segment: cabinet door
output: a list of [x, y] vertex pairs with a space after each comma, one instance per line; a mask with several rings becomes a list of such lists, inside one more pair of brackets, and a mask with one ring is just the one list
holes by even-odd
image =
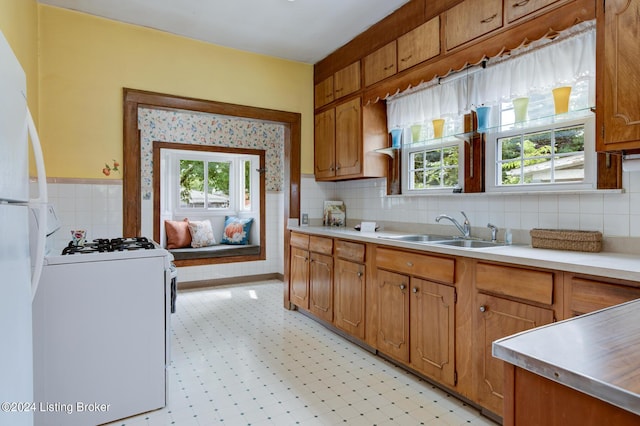
[[312, 252], [310, 255], [309, 274], [309, 310], [318, 317], [328, 322], [332, 322], [333, 318], [333, 257]]
[[419, 279], [411, 278], [410, 312], [410, 340], [411, 344], [410, 363], [417, 370], [441, 382], [455, 387], [455, 288]]
[[336, 258], [335, 265], [334, 294], [334, 325], [344, 331], [360, 339], [364, 340], [365, 336], [365, 266], [362, 264], [351, 262]]
[[503, 388], [504, 366], [502, 361], [492, 356], [492, 341], [523, 331], [553, 322], [553, 311], [509, 300], [478, 293], [477, 298], [475, 335], [476, 339], [476, 350], [475, 354], [477, 373], [476, 387], [478, 401], [482, 406], [501, 416], [503, 407]]
[[400, 361], [409, 362], [409, 276], [378, 269], [377, 274], [377, 286], [378, 330], [376, 346], [378, 350]]
[[406, 34], [397, 39], [398, 59], [398, 71], [402, 71], [440, 54], [440, 39], [439, 35], [440, 29], [439, 20], [439, 16], [432, 19]]
[[315, 123], [314, 152], [315, 174], [316, 179], [325, 179], [335, 177], [335, 110], [331, 109], [315, 115]]
[[510, 23], [521, 18], [555, 3], [566, 3], [568, 0], [506, 0], [505, 4], [507, 23]]
[[364, 70], [365, 86], [371, 85], [386, 78], [396, 74], [397, 70], [396, 57], [397, 53], [396, 48], [396, 42], [395, 40], [365, 57], [364, 62]]
[[326, 105], [334, 100], [334, 80], [332, 75], [316, 85], [315, 86], [314, 94], [315, 98], [314, 104], [316, 109], [325, 105]]
[[361, 101], [359, 97], [350, 101], [337, 105], [335, 111], [335, 175], [338, 177], [343, 177], [351, 175], [359, 175], [362, 171], [362, 154], [363, 148], [361, 118]]
[[309, 256], [309, 252], [295, 247], [291, 247], [290, 276], [290, 299], [292, 303], [302, 308], [307, 309], [309, 308]]
[[447, 51], [496, 29], [502, 27], [502, 0], [465, 0], [444, 13], [445, 19], [445, 42]]
[[345, 96], [360, 89], [361, 72], [360, 71], [360, 61], [358, 61], [338, 71], [334, 75], [334, 95], [335, 99]]
[[638, 58], [640, 58], [640, 34], [638, 30], [640, 11], [640, 0], [607, 0], [604, 4], [604, 14], [599, 14], [598, 29], [597, 63], [602, 65], [598, 70], [598, 85], [597, 144], [597, 151], [608, 151], [640, 149], [640, 87]]

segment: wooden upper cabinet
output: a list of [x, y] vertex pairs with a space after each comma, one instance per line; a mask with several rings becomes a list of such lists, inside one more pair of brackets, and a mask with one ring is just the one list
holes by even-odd
[[337, 177], [351, 175], [356, 175], [361, 172], [363, 147], [362, 143], [361, 114], [361, 102], [359, 97], [355, 99], [338, 105], [335, 112], [336, 122], [335, 150], [336, 158], [336, 169], [335, 173]]
[[503, 5], [502, 0], [466, 0], [461, 3], [448, 10], [444, 14], [445, 44], [448, 51], [485, 34], [502, 27], [503, 23]]
[[640, 12], [640, 0], [609, 0], [605, 2], [598, 2], [597, 53], [598, 75], [596, 127], [597, 151], [616, 151], [640, 149], [640, 87], [638, 58], [640, 58], [640, 34], [638, 27]]
[[319, 83], [315, 85], [315, 100], [314, 105], [316, 109], [328, 104], [342, 97], [355, 92], [361, 88], [361, 72], [360, 61], [356, 61], [350, 65], [336, 72]]
[[314, 104], [315, 108], [319, 108], [323, 106], [328, 104], [334, 100], [334, 77], [330, 76], [319, 83], [315, 85], [314, 95], [315, 99]]
[[373, 152], [377, 149], [386, 147], [388, 143], [388, 135], [386, 129], [386, 107], [384, 103], [371, 104], [363, 107], [361, 103], [361, 98], [357, 97], [337, 104], [335, 107], [315, 115], [314, 162], [314, 171], [316, 180], [341, 180], [365, 177], [386, 177], [387, 161], [385, 155]]
[[315, 115], [315, 125], [314, 129], [315, 133], [314, 137], [315, 141], [314, 146], [314, 172], [316, 179], [325, 179], [335, 177], [335, 109], [331, 109]]
[[352, 64], [336, 72], [333, 77], [334, 99], [338, 99], [339, 98], [355, 92], [360, 89], [361, 74], [360, 61], [357, 61]]
[[368, 86], [380, 81], [397, 73], [397, 51], [396, 42], [395, 40], [372, 53], [364, 58], [364, 70], [365, 86]]
[[439, 15], [397, 39], [398, 71], [402, 71], [436, 56], [440, 53], [440, 22]]
[[544, 8], [553, 4], [558, 4], [565, 3], [569, 0], [505, 0], [505, 10], [507, 23], [513, 22], [521, 18], [529, 15]]

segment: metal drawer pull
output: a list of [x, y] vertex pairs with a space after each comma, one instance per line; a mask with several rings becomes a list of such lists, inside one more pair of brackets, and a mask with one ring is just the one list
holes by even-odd
[[514, 4], [513, 7], [520, 7], [525, 5], [530, 2], [528, 1], [530, 0], [523, 0], [519, 2]]
[[480, 21], [482, 23], [488, 23], [494, 20], [497, 16], [497, 14], [495, 14], [490, 17], [487, 18]]
[[487, 309], [485, 305], [481, 305], [480, 308], [480, 312], [486, 312]]
[[407, 264], [407, 266], [412, 267], [413, 266], [413, 262], [408, 261]]
[[[406, 57], [401, 59], [401, 62], [405, 62], [412, 58], [412, 55], [410, 55]], [[525, 0], [527, 1], [529, 0]]]
[[357, 276], [360, 277], [364, 276], [363, 275], [363, 273], [361, 272], [357, 272]]
[[415, 286], [412, 290], [413, 293], [417, 293], [418, 292], [418, 288], [416, 287]]
[[398, 286], [400, 287], [399, 288], [402, 290], [403, 290], [407, 287], [403, 284], [402, 284]]

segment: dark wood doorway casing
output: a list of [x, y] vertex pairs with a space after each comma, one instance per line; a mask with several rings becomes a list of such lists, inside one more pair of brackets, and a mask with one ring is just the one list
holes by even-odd
[[299, 218], [300, 206], [301, 114], [297, 113], [274, 110], [164, 94], [124, 88], [123, 95], [123, 235], [129, 237], [141, 235], [141, 174], [140, 133], [138, 127], [138, 108], [143, 108], [190, 111], [201, 112], [281, 123], [284, 127], [284, 215], [283, 219], [284, 239], [284, 306], [289, 309], [289, 246], [290, 233], [287, 228], [288, 218]]

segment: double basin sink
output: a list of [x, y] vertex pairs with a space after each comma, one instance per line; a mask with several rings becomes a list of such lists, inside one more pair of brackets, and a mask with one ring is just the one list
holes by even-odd
[[476, 239], [466, 239], [440, 235], [430, 234], [414, 234], [410, 235], [390, 236], [379, 236], [378, 238], [396, 241], [424, 244], [430, 244], [468, 248], [486, 248], [503, 246], [503, 243], [494, 242]]

